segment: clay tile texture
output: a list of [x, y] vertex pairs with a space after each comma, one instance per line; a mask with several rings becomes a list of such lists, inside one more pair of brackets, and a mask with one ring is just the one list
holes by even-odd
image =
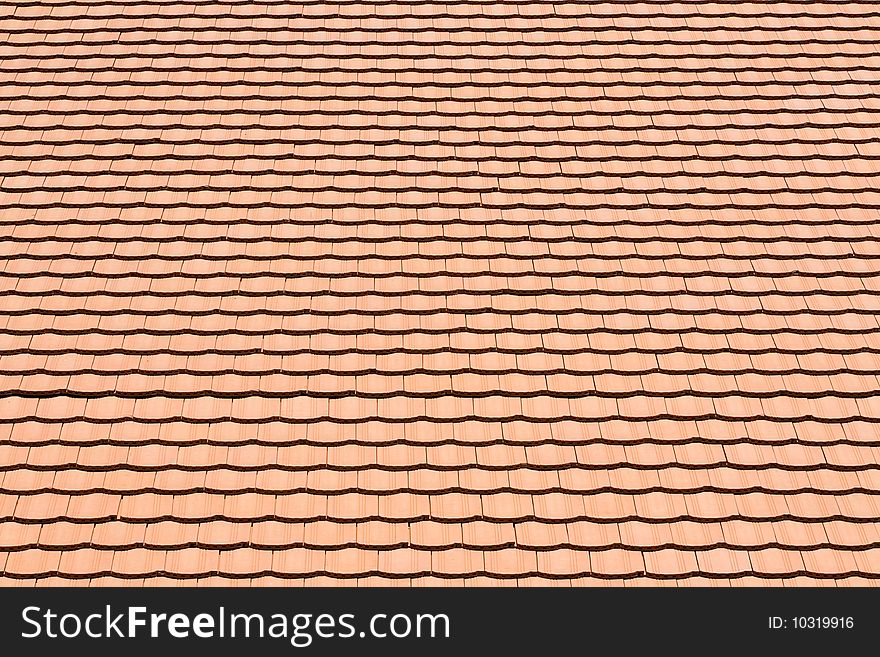
[[0, 0], [0, 581], [3, 585], [225, 583], [484, 585], [696, 584], [737, 585], [872, 584], [880, 576], [880, 15], [869, 2], [608, 2], [377, 0]]

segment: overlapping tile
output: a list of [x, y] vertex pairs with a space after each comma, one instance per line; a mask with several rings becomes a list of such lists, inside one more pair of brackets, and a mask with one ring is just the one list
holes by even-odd
[[866, 585], [880, 579], [880, 275], [878, 89], [880, 15], [870, 3], [643, 2], [632, 4], [349, 2], [102, 0], [0, 0], [0, 444], [0, 567], [5, 585], [90, 584], [625, 585]]

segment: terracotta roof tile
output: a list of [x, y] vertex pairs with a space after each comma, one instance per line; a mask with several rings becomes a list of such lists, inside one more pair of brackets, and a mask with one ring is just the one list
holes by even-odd
[[222, 5], [75, 3], [19, 7], [0, 23], [6, 65], [0, 97], [0, 378], [0, 516], [3, 584], [201, 584], [512, 585], [862, 583], [877, 581], [880, 323], [876, 156], [874, 20], [857, 5], [845, 11], [757, 4], [668, 6], [658, 24], [655, 5], [503, 4], [398, 5], [311, 3], [294, 15], [245, 16]]

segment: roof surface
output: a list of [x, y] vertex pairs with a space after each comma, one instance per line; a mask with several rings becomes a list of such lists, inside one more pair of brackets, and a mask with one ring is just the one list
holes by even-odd
[[0, 569], [5, 584], [231, 583], [458, 584], [865, 584], [880, 576], [880, 323], [880, 136], [880, 17], [875, 4], [850, 2], [602, 3], [297, 1], [0, 0], [0, 351]]

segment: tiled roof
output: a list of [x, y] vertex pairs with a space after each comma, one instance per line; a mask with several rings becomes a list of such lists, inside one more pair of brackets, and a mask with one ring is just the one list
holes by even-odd
[[867, 583], [880, 577], [880, 313], [880, 11], [870, 2], [547, 2], [425, 1], [0, 0], [0, 466], [0, 569], [5, 584], [224, 583], [462, 584]]

